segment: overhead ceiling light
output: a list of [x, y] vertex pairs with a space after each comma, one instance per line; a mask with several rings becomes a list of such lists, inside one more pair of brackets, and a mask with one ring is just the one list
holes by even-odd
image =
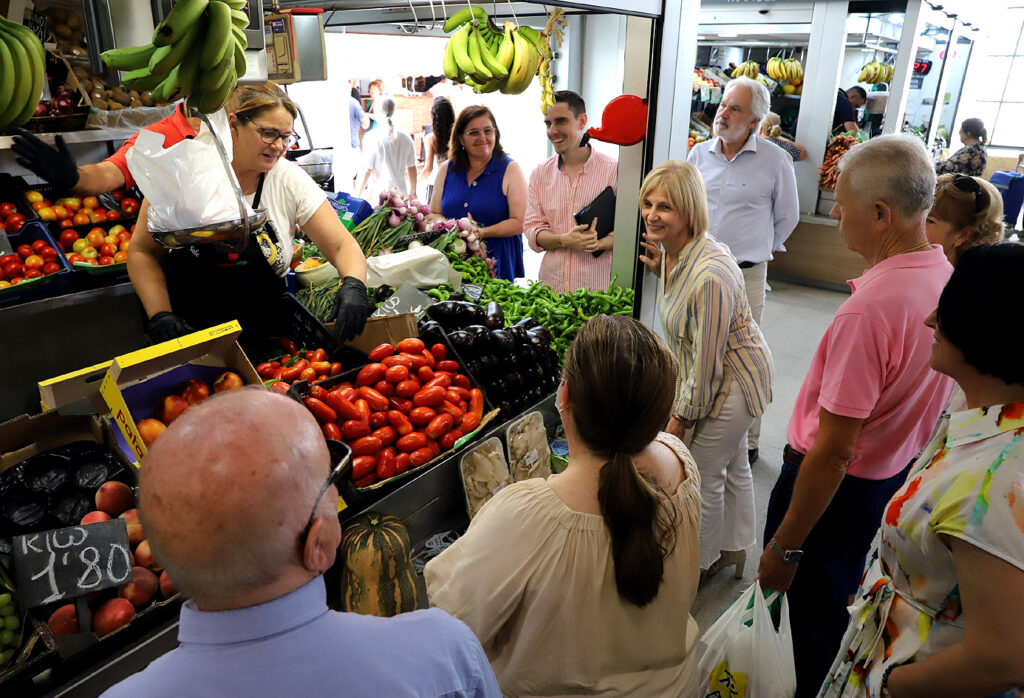
[[735, 32], [725, 31], [719, 33], [720, 38], [734, 38], [738, 36], [739, 35]]

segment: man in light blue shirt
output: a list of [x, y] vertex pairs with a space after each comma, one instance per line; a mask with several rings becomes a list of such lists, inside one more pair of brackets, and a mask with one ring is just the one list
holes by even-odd
[[[714, 139], [695, 145], [687, 157], [701, 172], [707, 190], [709, 214], [709, 233], [728, 246], [743, 272], [746, 294], [755, 321], [761, 323], [765, 296], [767, 262], [772, 259], [772, 252], [784, 250], [783, 244], [800, 220], [796, 181], [791, 157], [782, 149], [757, 135], [760, 122], [770, 109], [770, 96], [764, 84], [748, 78], [737, 78], [727, 84], [713, 124]], [[752, 465], [757, 459], [760, 419], [756, 419], [748, 432], [748, 459]]]
[[338, 471], [313, 415], [295, 401], [267, 391], [243, 389], [218, 395], [188, 410], [151, 446], [140, 474], [139, 509], [147, 536], [157, 557], [187, 601], [181, 610], [178, 647], [103, 694], [110, 697], [209, 696], [392, 696], [453, 697], [500, 696], [500, 690], [481, 645], [466, 625], [436, 608], [387, 618], [335, 612], [328, 609], [323, 574], [333, 563], [342, 536], [337, 515], [338, 493], [333, 483]]

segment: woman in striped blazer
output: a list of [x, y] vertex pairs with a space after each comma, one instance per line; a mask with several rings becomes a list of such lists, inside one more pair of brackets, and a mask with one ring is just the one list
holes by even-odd
[[746, 432], [754, 418], [761, 416], [771, 400], [772, 362], [770, 351], [752, 315], [744, 291], [743, 276], [728, 248], [708, 234], [707, 197], [702, 177], [694, 165], [680, 161], [667, 161], [650, 172], [642, 184], [639, 202], [646, 230], [641, 243], [645, 250], [639, 259], [660, 277], [658, 308], [665, 335], [679, 362], [675, 407], [666, 430], [680, 437], [688, 445], [701, 474], [702, 520], [700, 536], [702, 578], [732, 564], [736, 578], [742, 578], [746, 549], [755, 543], [755, 515], [752, 477], [746, 453]]

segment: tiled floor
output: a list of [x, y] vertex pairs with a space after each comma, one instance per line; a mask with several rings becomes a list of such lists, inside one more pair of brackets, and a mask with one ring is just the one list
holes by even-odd
[[781, 454], [786, 441], [786, 428], [796, 397], [819, 341], [839, 305], [848, 297], [844, 294], [773, 281], [767, 299], [762, 321], [762, 329], [773, 354], [775, 370], [774, 399], [763, 419], [760, 443], [760, 458], [753, 468], [757, 520], [758, 545], [748, 551], [745, 572], [742, 580], [733, 579], [730, 568], [709, 579], [698, 593], [693, 610], [694, 616], [703, 631], [725, 610], [752, 581], [757, 569], [768, 498], [781, 466]]

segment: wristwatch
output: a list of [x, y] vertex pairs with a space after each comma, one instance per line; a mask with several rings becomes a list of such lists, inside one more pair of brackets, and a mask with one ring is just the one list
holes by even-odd
[[776, 540], [773, 537], [768, 544], [775, 554], [776, 554], [786, 563], [795, 563], [799, 562], [803, 555], [804, 551], [797, 549], [792, 550], [786, 549], [777, 544]]

